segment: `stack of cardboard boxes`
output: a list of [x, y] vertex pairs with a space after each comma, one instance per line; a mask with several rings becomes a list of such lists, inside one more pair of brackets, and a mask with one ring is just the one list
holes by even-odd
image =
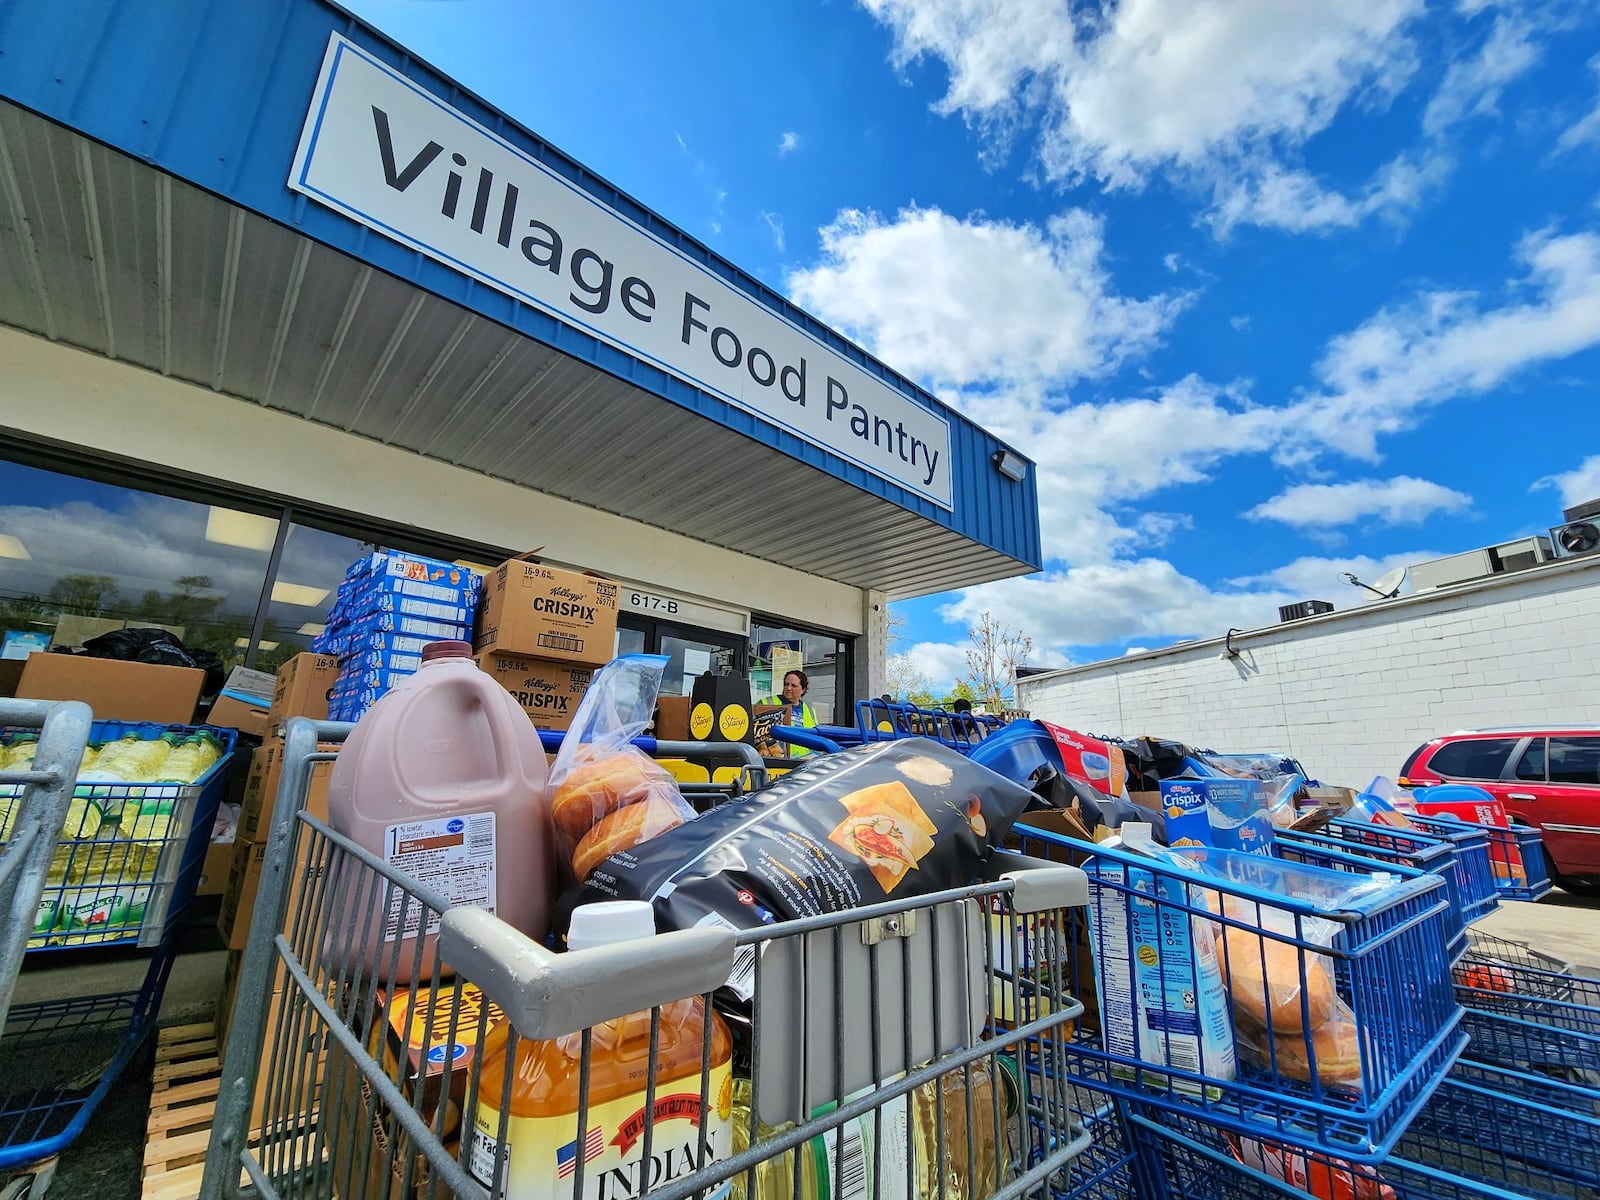
[[571, 572], [518, 558], [508, 561], [486, 578], [480, 610], [475, 662], [515, 697], [537, 727], [561, 731], [569, 728], [595, 668], [614, 657], [620, 585], [602, 577]]

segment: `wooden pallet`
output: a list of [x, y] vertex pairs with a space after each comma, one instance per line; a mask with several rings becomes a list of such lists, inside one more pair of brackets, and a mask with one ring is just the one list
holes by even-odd
[[190, 1200], [198, 1195], [220, 1084], [220, 1066], [212, 1023], [163, 1028], [158, 1031], [152, 1095], [143, 1170], [143, 1200]]
[[[198, 1196], [220, 1088], [220, 1061], [211, 1023], [162, 1028], [158, 1034], [151, 1103], [143, 1168], [143, 1200], [193, 1200]], [[310, 1122], [293, 1132], [286, 1150], [296, 1166], [304, 1165], [301, 1158], [310, 1142]]]

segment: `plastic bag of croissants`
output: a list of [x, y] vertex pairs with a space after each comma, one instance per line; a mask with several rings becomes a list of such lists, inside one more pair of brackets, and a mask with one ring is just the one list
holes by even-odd
[[630, 742], [644, 731], [653, 713], [666, 659], [665, 655], [624, 655], [596, 672], [551, 767], [552, 813], [563, 886], [582, 881], [605, 859], [694, 819], [695, 813], [681, 795], [672, 776]]

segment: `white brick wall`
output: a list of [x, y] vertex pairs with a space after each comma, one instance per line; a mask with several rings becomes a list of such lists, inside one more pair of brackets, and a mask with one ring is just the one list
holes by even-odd
[[1323, 781], [1363, 787], [1375, 774], [1395, 775], [1410, 752], [1431, 738], [1455, 729], [1480, 725], [1600, 720], [1600, 555], [1233, 636], [1238, 659], [1224, 660], [1222, 637], [1019, 681], [1019, 700], [1035, 715], [1085, 732], [1161, 736], [1230, 751], [1270, 750], [1289, 753]]

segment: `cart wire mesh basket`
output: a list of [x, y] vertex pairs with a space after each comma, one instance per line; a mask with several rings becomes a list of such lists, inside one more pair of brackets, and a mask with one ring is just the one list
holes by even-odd
[[1088, 890], [1081, 870], [997, 855], [995, 878], [949, 892], [748, 930], [704, 927], [556, 955], [482, 910], [452, 906], [301, 809], [318, 739], [340, 741], [348, 728], [296, 720], [287, 727], [285, 767], [232, 1023], [202, 1196], [361, 1196], [655, 1197], [832, 1195], [964, 1200], [1060, 1194], [1093, 1135], [1071, 1090], [1068, 1056], [1083, 1008], [1068, 992], [1056, 948]]
[[[1338, 871], [1211, 849], [1184, 850], [1187, 866], [1019, 826], [1012, 831], [1021, 850], [1043, 859], [1063, 850], [1083, 861], [1090, 878], [1090, 953], [1078, 950], [1073, 992], [1099, 997], [1099, 1035], [1082, 1038], [1074, 1061], [1085, 1082], [1176, 1113], [1200, 1112], [1206, 1120], [1246, 1133], [1263, 1133], [1358, 1161], [1380, 1161], [1466, 1043], [1449, 978], [1444, 881], [1429, 873], [1394, 867], [1380, 884], [1369, 860], [1323, 852]], [[1300, 898], [1278, 891], [1291, 876]]]
[[1446, 919], [1449, 950], [1453, 958], [1465, 950], [1467, 902], [1463, 894], [1463, 876], [1456, 847], [1444, 838], [1335, 817], [1319, 832], [1280, 830], [1277, 835], [1277, 850], [1281, 858], [1323, 865], [1313, 853], [1317, 850], [1333, 850], [1387, 865], [1396, 865], [1430, 872], [1444, 879], [1449, 910]]
[[1444, 1168], [1396, 1156], [1374, 1167], [1354, 1164], [1330, 1155], [1230, 1133], [1192, 1117], [1143, 1111], [1128, 1117], [1138, 1147], [1145, 1187], [1140, 1200], [1260, 1200], [1265, 1197], [1304, 1200], [1309, 1196], [1325, 1200], [1525, 1200], [1535, 1194], [1458, 1174]]

